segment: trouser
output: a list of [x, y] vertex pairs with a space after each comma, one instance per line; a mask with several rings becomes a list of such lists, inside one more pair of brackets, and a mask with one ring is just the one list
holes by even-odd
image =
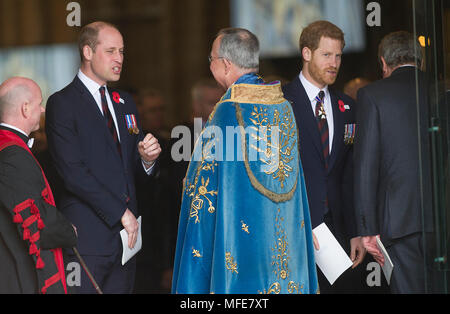
[[[121, 264], [122, 250], [110, 256], [82, 256], [89, 270], [102, 291], [104, 294], [130, 294], [133, 292], [136, 268], [136, 255], [124, 265]], [[70, 272], [66, 271], [66, 275], [68, 278], [68, 284], [75, 283], [75, 285], [69, 288], [72, 293], [87, 294], [96, 294], [97, 292], [93, 284], [77, 259], [75, 255], [67, 255], [66, 264], [72, 263], [79, 264], [79, 267], [81, 274], [80, 280], [74, 280], [73, 276]]]
[[429, 273], [426, 267], [425, 262], [423, 239], [422, 233], [414, 233], [403, 238], [392, 240], [392, 244], [385, 248], [388, 253], [394, 266], [391, 278], [390, 287], [391, 293], [396, 294], [401, 294], [426, 293], [426, 274]]

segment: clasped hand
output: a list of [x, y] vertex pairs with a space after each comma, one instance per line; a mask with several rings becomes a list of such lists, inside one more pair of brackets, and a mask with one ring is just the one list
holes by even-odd
[[[150, 133], [148, 133], [143, 140], [138, 143], [138, 150], [141, 157], [144, 162], [153, 164], [156, 159], [157, 159], [161, 152], [161, 148], [159, 143], [157, 139]], [[146, 163], [146, 165], [148, 169], [151, 165], [149, 167]]]

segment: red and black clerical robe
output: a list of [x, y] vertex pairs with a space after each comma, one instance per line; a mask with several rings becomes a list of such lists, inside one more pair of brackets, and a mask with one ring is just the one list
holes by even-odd
[[0, 130], [0, 261], [0, 293], [67, 293], [62, 252], [61, 247], [72, 247], [76, 245], [76, 235], [70, 222], [56, 209], [53, 195], [46, 178], [39, 164], [25, 143], [26, 137], [18, 132], [2, 126]]

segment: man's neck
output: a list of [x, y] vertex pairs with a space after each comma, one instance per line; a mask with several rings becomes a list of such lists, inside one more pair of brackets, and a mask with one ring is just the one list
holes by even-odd
[[301, 72], [306, 80], [321, 90], [326, 89], [324, 88], [328, 86], [326, 85], [321, 84], [314, 80], [310, 74], [308, 69], [304, 67]]
[[1, 124], [0, 122], [0, 126], [3, 126], [9, 128], [18, 132], [22, 134], [27, 137], [29, 137], [30, 132], [25, 131], [24, 128], [16, 124], [15, 126], [14, 123], [10, 122], [11, 123], [3, 122]]
[[246, 70], [236, 71], [233, 75], [231, 80], [230, 81], [232, 82], [227, 85], [227, 89], [237, 81], [243, 76], [249, 74], [256, 73], [258, 69], [250, 69]]
[[391, 76], [393, 72], [400, 68], [405, 67], [416, 67], [416, 65], [412, 63], [405, 63], [407, 64], [403, 64], [393, 67], [395, 68], [391, 68], [387, 66], [387, 72], [383, 74], [383, 78], [387, 78]]
[[94, 75], [92, 71], [88, 65], [82, 63], [80, 67], [80, 70], [85, 77], [93, 81], [101, 86], [103, 86], [107, 84], [108, 83], [101, 80], [100, 80]]

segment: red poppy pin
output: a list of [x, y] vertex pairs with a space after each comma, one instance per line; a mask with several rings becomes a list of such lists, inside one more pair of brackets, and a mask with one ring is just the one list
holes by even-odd
[[341, 100], [338, 101], [340, 111], [343, 112], [347, 111], [345, 110], [350, 110], [350, 106], [347, 105]]
[[117, 92], [112, 92], [112, 94], [114, 102], [119, 103], [120, 103], [124, 104], [124, 100], [121, 98], [119, 93]]

